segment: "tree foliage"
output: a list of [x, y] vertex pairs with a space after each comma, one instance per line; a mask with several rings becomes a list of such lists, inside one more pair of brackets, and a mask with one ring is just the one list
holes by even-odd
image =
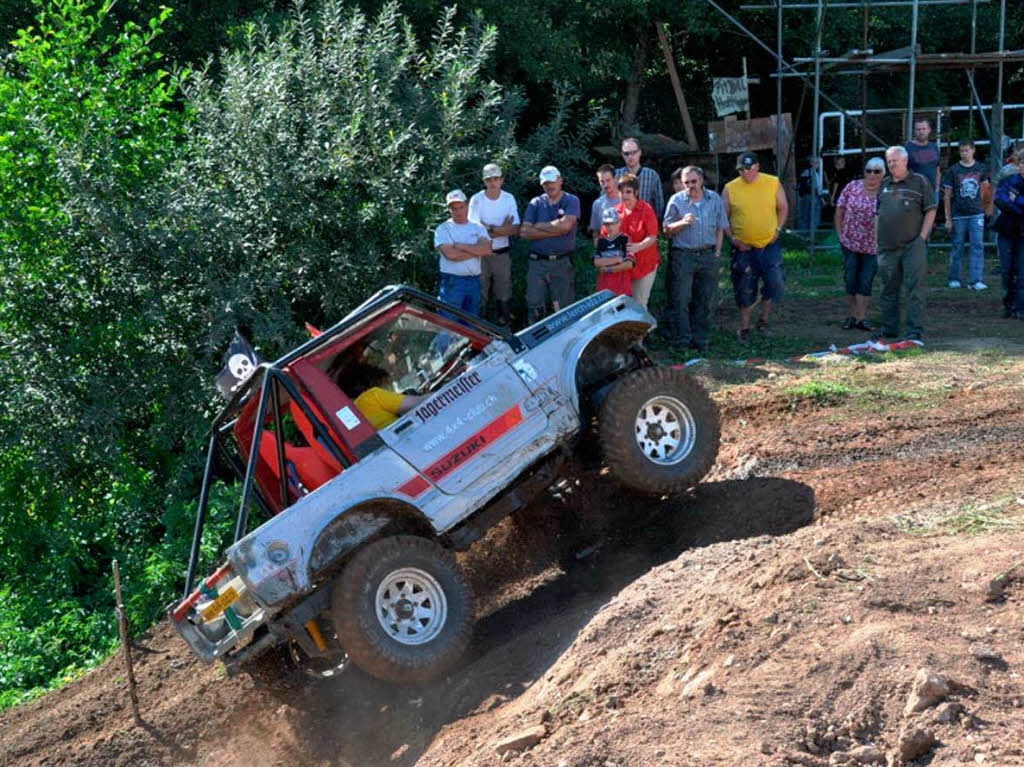
[[[384, 282], [408, 281], [433, 291], [438, 270], [430, 232], [444, 216], [443, 192], [454, 185], [475, 189], [484, 162], [501, 161], [523, 192], [542, 163], [556, 162], [577, 175], [591, 163], [584, 150], [604, 116], [599, 109], [576, 113], [570, 88], [556, 86], [551, 116], [521, 142], [515, 136], [524, 98], [483, 75], [498, 35], [493, 25], [456, 26], [453, 10], [441, 14], [425, 44], [393, 3], [371, 17], [337, 0], [324, 1], [315, 13], [297, 1], [285, 19], [247, 25], [212, 67], [170, 74], [153, 48], [169, 18], [167, 10], [144, 25], [112, 19], [110, 3], [98, 6], [88, 0], [39, 1], [36, 25], [21, 32], [1, 75], [0, 246], [7, 269], [0, 277], [0, 377], [9, 384], [0, 409], [0, 545], [16, 559], [0, 613], [0, 679], [5, 689], [24, 690], [91, 662], [114, 638], [107, 574], [111, 557], [121, 559], [137, 624], [148, 625], [179, 586], [186, 559], [205, 428], [213, 412], [211, 380], [234, 327], [246, 328], [271, 358], [300, 340], [302, 322], [331, 323]], [[227, 499], [205, 545], [210, 556], [228, 527]]]

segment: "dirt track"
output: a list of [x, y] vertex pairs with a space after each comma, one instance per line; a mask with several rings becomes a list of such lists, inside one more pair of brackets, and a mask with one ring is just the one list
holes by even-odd
[[[1020, 356], [989, 354], [958, 363], [940, 352], [875, 364], [850, 362], [836, 373], [850, 392], [832, 401], [792, 393], [802, 382], [800, 369], [768, 365], [756, 371], [705, 370], [722, 406], [724, 445], [710, 480], [688, 497], [652, 504], [624, 494], [599, 477], [585, 477], [570, 503], [594, 523], [584, 543], [599, 542], [596, 552], [560, 569], [548, 525], [563, 509], [554, 502], [535, 520], [542, 532], [525, 533], [509, 519], [464, 561], [486, 606], [469, 656], [459, 671], [439, 683], [413, 688], [391, 688], [353, 670], [332, 681], [258, 685], [247, 675], [229, 679], [200, 663], [163, 627], [138, 643], [139, 676], [146, 727], [132, 728], [119, 664], [114, 660], [56, 693], [0, 715], [0, 765], [467, 765], [490, 765], [512, 760], [539, 765], [830, 765], [882, 763], [917, 726], [938, 739], [915, 764], [1024, 764], [1024, 565], [1024, 499], [1024, 397]], [[953, 688], [944, 702], [909, 716], [902, 712], [915, 675], [924, 666], [949, 678]], [[536, 727], [537, 745], [499, 757], [498, 742]]]

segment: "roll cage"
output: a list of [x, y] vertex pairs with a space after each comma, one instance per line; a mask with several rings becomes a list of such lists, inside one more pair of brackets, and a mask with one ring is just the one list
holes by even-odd
[[[371, 425], [351, 413], [349, 397], [337, 387], [323, 383], [327, 376], [315, 365], [345, 352], [402, 312], [422, 317], [446, 330], [468, 338], [470, 346], [479, 350], [495, 339], [504, 340], [516, 353], [525, 350], [525, 343], [511, 333], [414, 288], [402, 285], [383, 288], [331, 327], [271, 363], [261, 363], [214, 419], [211, 429], [184, 591], [186, 599], [192, 591], [218, 455], [243, 481], [234, 534], [235, 543], [245, 536], [252, 497], [268, 516], [284, 510], [301, 496], [304, 478], [297, 474], [286, 453], [285, 420], [282, 408], [286, 396], [291, 418], [298, 424], [318, 461], [341, 472], [384, 443]], [[341, 429], [334, 424], [343, 410], [358, 420]], [[268, 416], [275, 438], [266, 441]], [[324, 474], [311, 481], [323, 481]], [[265, 440], [271, 449], [264, 450]]]

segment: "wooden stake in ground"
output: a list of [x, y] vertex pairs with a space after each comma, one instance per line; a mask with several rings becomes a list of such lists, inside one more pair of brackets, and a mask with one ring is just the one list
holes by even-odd
[[129, 687], [129, 695], [134, 719], [136, 724], [142, 724], [142, 719], [140, 715], [129, 640], [129, 628], [123, 605], [119, 568], [116, 558], [112, 563], [116, 600], [115, 613], [118, 623], [123, 658], [126, 670]]

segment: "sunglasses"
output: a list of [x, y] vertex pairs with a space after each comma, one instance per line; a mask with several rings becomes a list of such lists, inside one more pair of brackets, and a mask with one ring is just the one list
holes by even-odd
[[622, 153], [625, 156], [630, 156], [638, 154], [640, 150], [630, 150], [632, 151], [623, 150]]
[[870, 174], [882, 174], [884, 170], [880, 169], [867, 169], [866, 168], [865, 173]]

